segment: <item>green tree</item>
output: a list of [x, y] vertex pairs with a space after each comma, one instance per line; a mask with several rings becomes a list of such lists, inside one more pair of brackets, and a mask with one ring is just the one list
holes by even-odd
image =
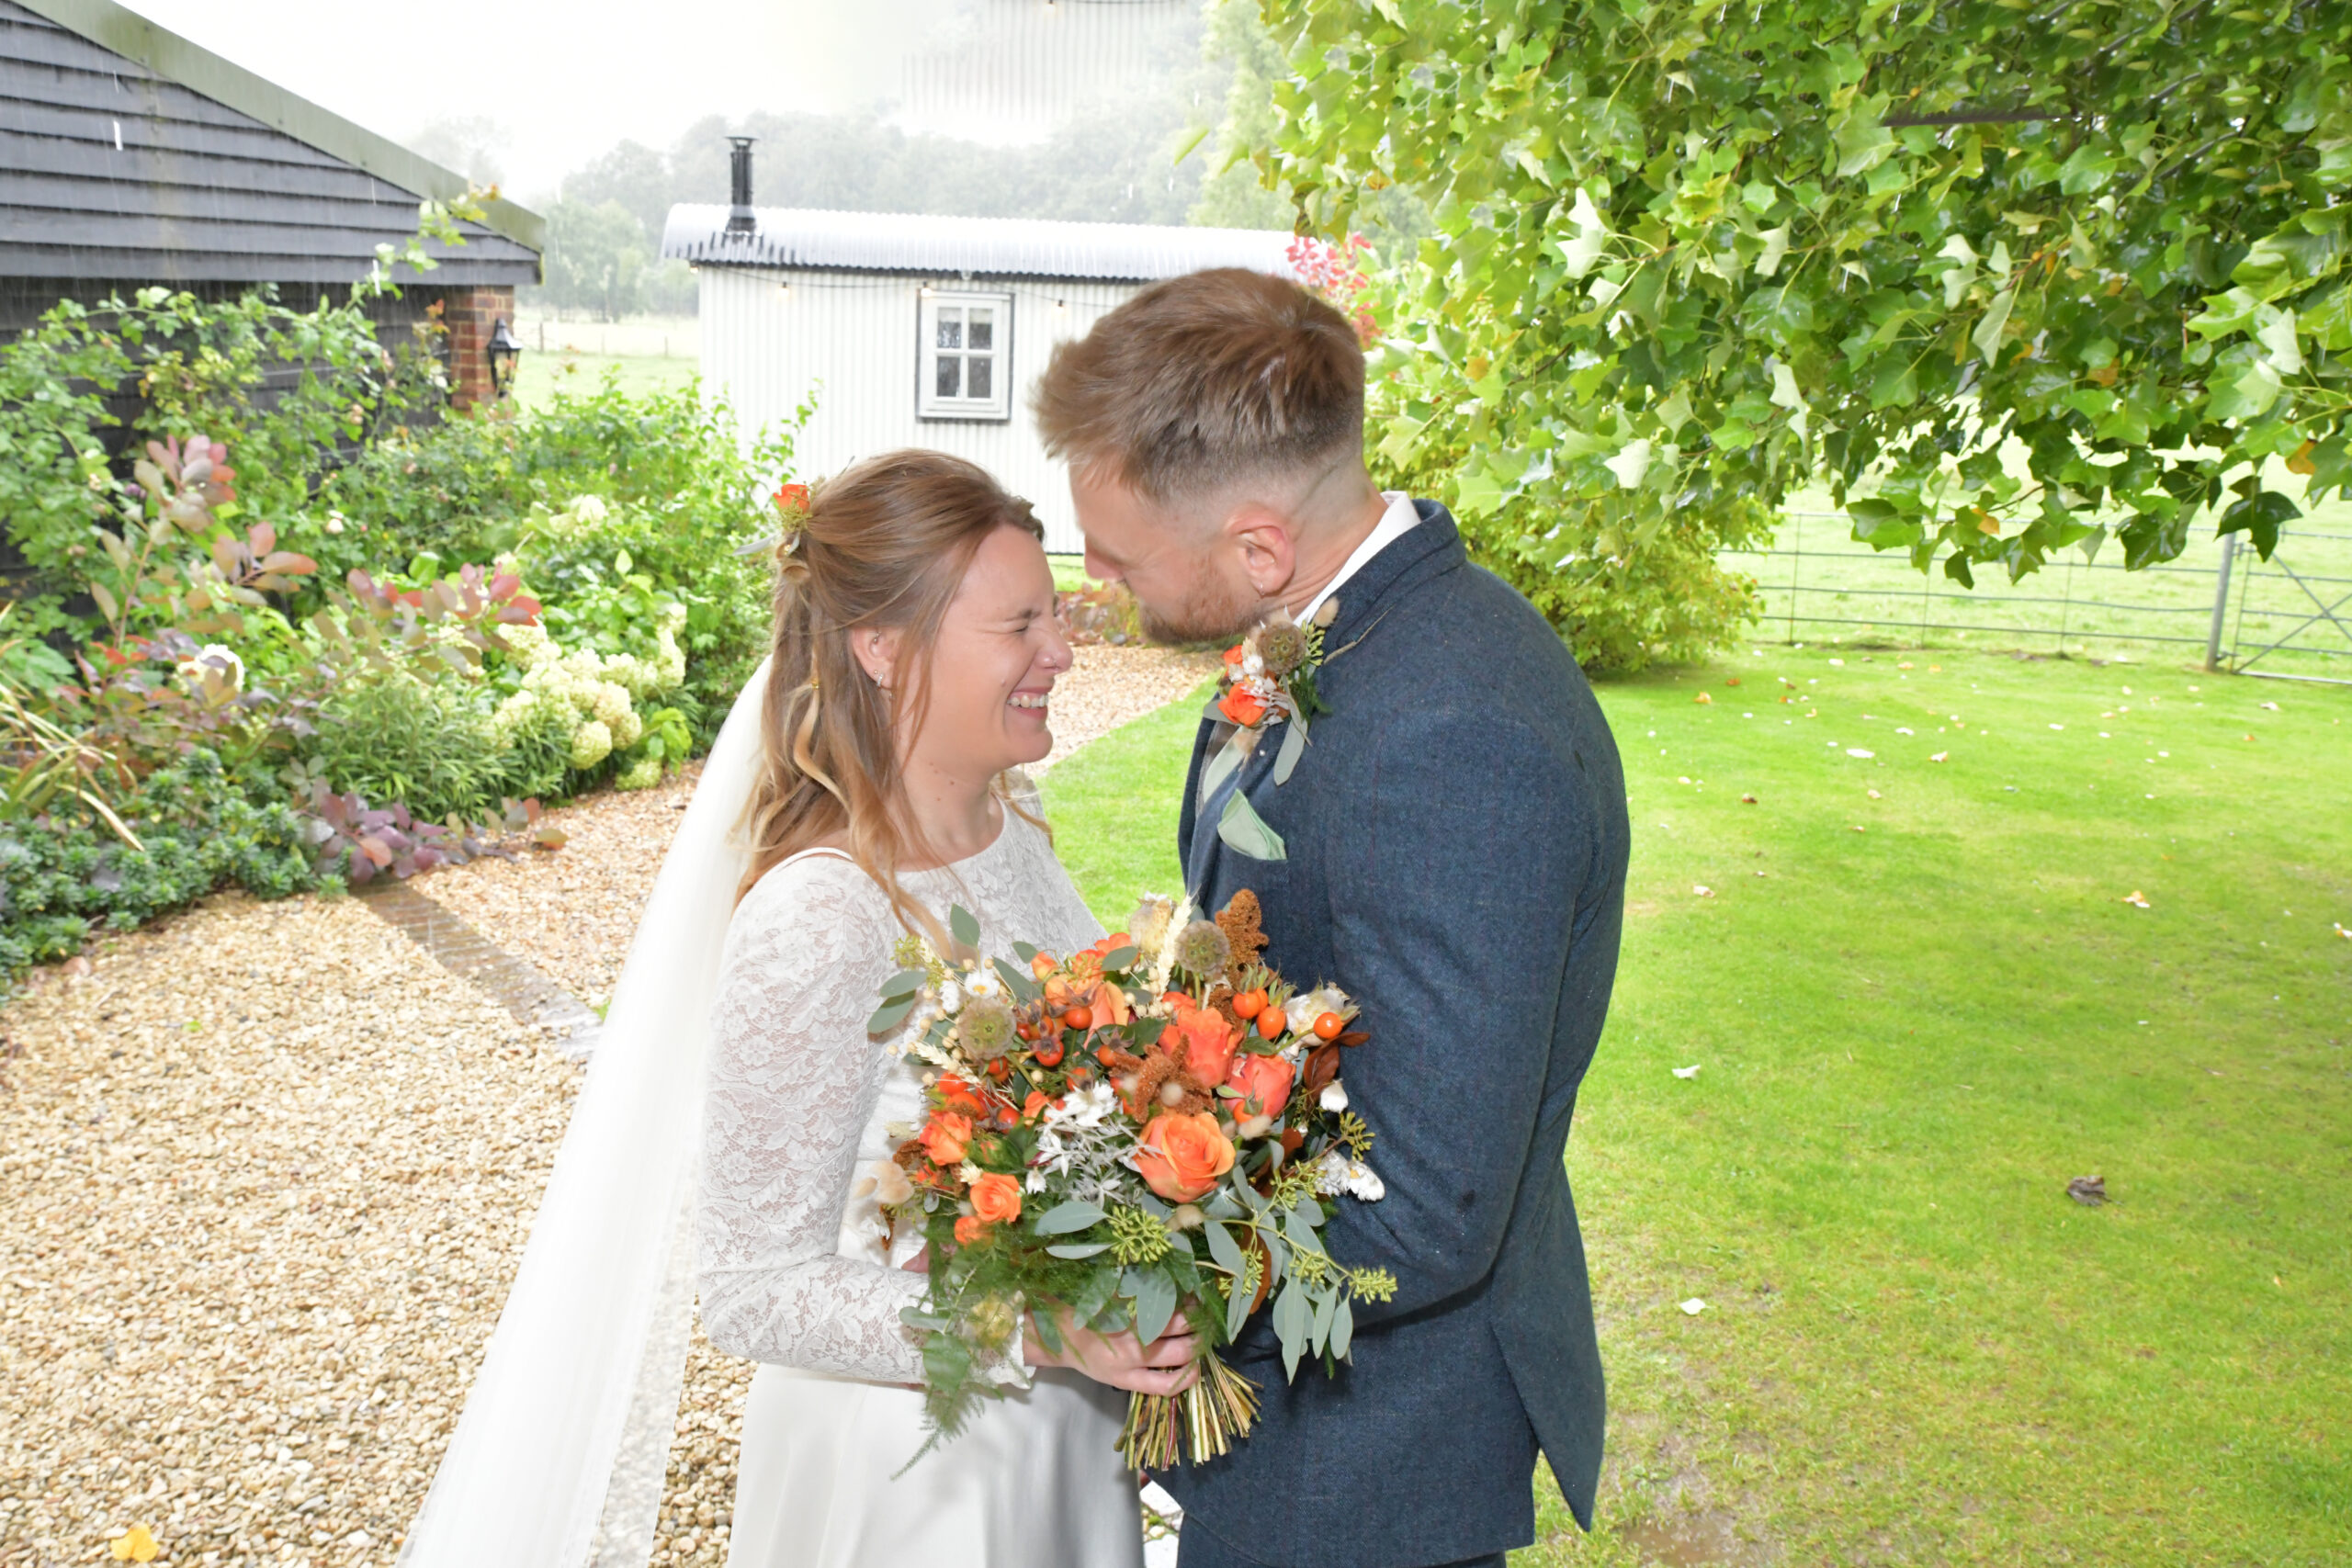
[[595, 205], [560, 198], [548, 212], [545, 296], [560, 309], [594, 310], [601, 320], [615, 321], [641, 308], [644, 283], [655, 259], [639, 219], [620, 201], [608, 199]]
[[1281, 125], [1260, 162], [1317, 227], [1342, 233], [1367, 194], [1399, 185], [1427, 199], [1439, 231], [1390, 281], [1376, 442], [1386, 463], [1438, 479], [1490, 554], [1528, 581], [1637, 568], [1645, 555], [1747, 536], [1795, 487], [1825, 477], [1865, 540], [1969, 584], [1978, 566], [2021, 577], [2059, 548], [2118, 536], [2133, 568], [2177, 556], [2199, 514], [2267, 549], [2297, 504], [2263, 479], [2276, 457], [2317, 496], [2352, 480], [2345, 432], [2352, 320], [2343, 194], [2352, 169], [2352, 6], [2295, 0], [2255, 10], [2178, 0], [1791, 0], [1745, 8], [1713, 0], [1264, 0], [1264, 18], [1292, 73], [1272, 89]]

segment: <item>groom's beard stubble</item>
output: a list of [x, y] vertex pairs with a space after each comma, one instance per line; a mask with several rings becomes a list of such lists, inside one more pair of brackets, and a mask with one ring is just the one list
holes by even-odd
[[1138, 621], [1145, 637], [1152, 642], [1165, 644], [1225, 643], [1238, 638], [1261, 618], [1261, 608], [1255, 600], [1236, 600], [1217, 581], [1205, 577], [1193, 581], [1181, 604], [1165, 613], [1137, 598]]

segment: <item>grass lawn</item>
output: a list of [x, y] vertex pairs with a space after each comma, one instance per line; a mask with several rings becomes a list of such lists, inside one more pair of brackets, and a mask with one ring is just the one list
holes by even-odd
[[[1585, 1539], [1541, 1484], [1541, 1540], [1514, 1563], [2340, 1563], [2352, 1560], [2352, 692], [2200, 675], [2177, 668], [1848, 649], [1770, 650], [1601, 688], [1626, 760], [1635, 837], [1627, 934], [1615, 1005], [1568, 1147], [1613, 1382], [1600, 1530]], [[1172, 820], [1196, 703], [1138, 720], [1048, 774], [1046, 795], [1075, 876], [1105, 919], [1121, 919], [1136, 887], [1173, 886]], [[2116, 1202], [2088, 1209], [2067, 1199], [2068, 1179], [2099, 1174]]]
[[551, 348], [543, 354], [526, 350], [518, 362], [514, 391], [515, 403], [531, 412], [550, 404], [559, 388], [581, 396], [599, 389], [607, 371], [616, 373], [621, 389], [633, 396], [685, 386], [698, 372], [698, 361], [693, 358], [581, 353], [566, 354]]

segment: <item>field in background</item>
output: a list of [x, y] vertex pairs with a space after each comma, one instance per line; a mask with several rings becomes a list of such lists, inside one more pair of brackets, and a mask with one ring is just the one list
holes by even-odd
[[520, 312], [514, 329], [524, 346], [515, 383], [515, 401], [527, 410], [544, 407], [560, 387], [594, 384], [609, 372], [616, 374], [624, 389], [633, 394], [684, 386], [699, 372], [700, 327], [696, 318], [640, 318], [614, 323], [557, 320], [551, 313]]
[[[1635, 846], [1619, 990], [1568, 1145], [1611, 1377], [1610, 1449], [1599, 1533], [1583, 1538], [1540, 1481], [1541, 1540], [1514, 1566], [1939, 1562], [2330, 1564], [2352, 1561], [2351, 1212], [2352, 897], [2352, 693], [2079, 660], [1761, 648], [1718, 664], [1599, 688], [1626, 761]], [[1131, 725], [1064, 762], [1043, 782], [1060, 851], [1099, 916], [1116, 924], [1137, 888], [1173, 886], [1172, 824], [1196, 706], [1187, 702]], [[2115, 1201], [2078, 1206], [2066, 1183], [2095, 1174]]]
[[[1792, 500], [1770, 551], [1724, 553], [1724, 563], [1757, 579], [1766, 612], [1750, 635], [1791, 645], [1973, 648], [2201, 665], [2208, 650], [2224, 550], [2210, 518], [2192, 526], [2187, 549], [2176, 560], [2137, 571], [2124, 570], [2120, 547], [2109, 540], [2091, 560], [2071, 549], [2013, 586], [1994, 572], [1980, 572], [1973, 591], [1911, 568], [1905, 551], [1880, 553], [1852, 539], [1849, 522], [1817, 491]], [[2242, 536], [2233, 553], [2221, 641], [2223, 662], [2264, 671], [2352, 681], [2352, 506], [2332, 502], [2287, 529], [2272, 561], [2263, 563]]]

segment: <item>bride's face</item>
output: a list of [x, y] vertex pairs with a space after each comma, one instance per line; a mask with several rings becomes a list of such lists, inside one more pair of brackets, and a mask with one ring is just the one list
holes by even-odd
[[1001, 525], [981, 543], [943, 618], [928, 671], [929, 698], [922, 730], [909, 748], [910, 761], [921, 760], [953, 775], [977, 772], [986, 776], [1044, 758], [1052, 747], [1046, 700], [1057, 677], [1071, 666], [1072, 653], [1055, 619], [1053, 574], [1039, 541], [1023, 529]]

